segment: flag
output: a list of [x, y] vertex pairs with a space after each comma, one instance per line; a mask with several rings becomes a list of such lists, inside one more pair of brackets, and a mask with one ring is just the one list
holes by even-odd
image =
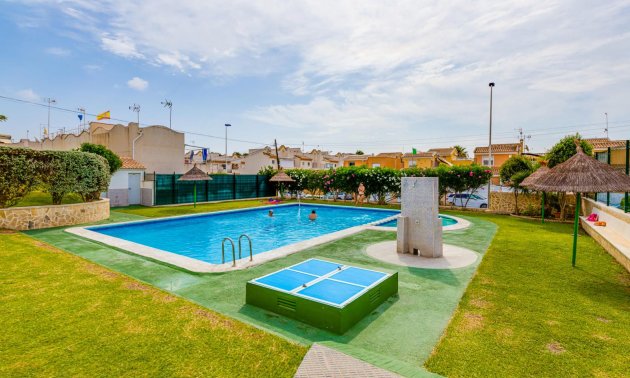
[[412, 153], [413, 155], [417, 154], [417, 152], [416, 148], [412, 148]]
[[202, 151], [202, 156], [203, 162], [206, 162], [207, 160], [207, 156], [208, 152], [206, 148], [205, 147]]
[[189, 158], [192, 163], [194, 156], [194, 152], [192, 149], [190, 152], [190, 158]]
[[97, 120], [106, 119], [110, 119], [110, 112], [109, 110], [97, 115], [96, 118]]
[[83, 115], [81, 114], [79, 114], [77, 115], [79, 120], [82, 121], [83, 119]]

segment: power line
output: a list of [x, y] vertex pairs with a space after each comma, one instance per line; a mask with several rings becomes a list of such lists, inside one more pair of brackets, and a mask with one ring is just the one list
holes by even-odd
[[[0, 99], [1, 99], [43, 107], [70, 113], [77, 113], [77, 111], [73, 109], [70, 109], [57, 106], [51, 106], [48, 104], [44, 104], [32, 101], [26, 100], [5, 96], [0, 95]], [[184, 130], [174, 130], [184, 133], [192, 135], [201, 136], [211, 138], [224, 140], [226, 138], [223, 137], [200, 133], [192, 132]], [[244, 140], [240, 139], [228, 138], [228, 140], [238, 142], [247, 143], [265, 146], [270, 145], [270, 143], [264, 143], [252, 141]], [[133, 122], [128, 120], [115, 118], [109, 118], [109, 120], [127, 123]], [[83, 114], [96, 117], [98, 114], [84, 112]], [[145, 126], [149, 126], [147, 123]]]

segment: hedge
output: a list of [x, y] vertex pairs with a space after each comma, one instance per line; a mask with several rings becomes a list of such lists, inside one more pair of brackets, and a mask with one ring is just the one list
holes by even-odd
[[77, 193], [86, 201], [91, 201], [99, 198], [101, 192], [106, 190], [109, 184], [110, 176], [108, 163], [103, 157], [90, 153], [75, 151], [39, 151], [23, 148], [0, 147], [0, 207], [6, 207], [14, 205], [36, 187], [42, 188], [51, 194], [53, 204], [60, 204], [65, 195], [72, 192]]
[[[359, 184], [364, 183], [365, 193], [368, 198], [373, 195], [377, 197], [379, 203], [384, 203], [387, 194], [400, 195], [401, 177], [438, 177], [441, 196], [449, 192], [471, 192], [488, 183], [491, 177], [491, 171], [486, 167], [472, 164], [465, 166], [442, 166], [434, 168], [410, 168], [399, 170], [382, 167], [372, 168], [352, 166], [326, 170], [287, 169], [285, 172], [296, 181], [288, 184], [287, 188], [293, 192], [307, 190], [313, 193], [338, 193], [342, 192], [356, 194]], [[271, 166], [261, 170], [259, 174], [271, 176], [277, 172]]]

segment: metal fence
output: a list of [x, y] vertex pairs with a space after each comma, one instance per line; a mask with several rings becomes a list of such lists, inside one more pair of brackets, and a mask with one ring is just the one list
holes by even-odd
[[[608, 148], [606, 152], [596, 153], [596, 158], [601, 161], [611, 165], [628, 175], [630, 174], [630, 140], [626, 140], [625, 147], [615, 148]], [[604, 203], [608, 206], [618, 207], [625, 212], [630, 212], [629, 192], [625, 193], [597, 193], [596, 196], [597, 201]]]
[[[275, 194], [275, 186], [271, 184], [266, 176], [258, 175], [233, 175], [219, 174], [210, 176], [213, 180], [197, 182], [197, 202], [243, 199], [271, 196]], [[186, 181], [177, 181], [181, 174], [154, 174], [154, 205], [180, 204], [193, 202], [193, 198], [194, 182]]]

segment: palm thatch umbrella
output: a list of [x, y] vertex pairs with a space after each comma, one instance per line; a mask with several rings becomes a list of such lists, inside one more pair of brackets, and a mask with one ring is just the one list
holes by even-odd
[[[521, 186], [527, 187], [535, 182], [539, 178], [545, 174], [549, 171], [549, 167], [547, 166], [547, 162], [541, 160], [540, 167], [530, 175], [522, 181]], [[544, 191], [542, 191], [541, 204], [541, 222], [544, 223], [545, 213], [545, 196], [546, 196]]]
[[[295, 180], [293, 179], [280, 169], [269, 181], [272, 182], [277, 182], [280, 189], [281, 183], [288, 182], [294, 182]], [[281, 197], [282, 195], [282, 191], [279, 189], [280, 193]]]
[[193, 196], [194, 194], [194, 207], [196, 207], [197, 192], [196, 187], [197, 181], [208, 181], [213, 179], [200, 169], [196, 167], [196, 162], [192, 169], [191, 169], [179, 178], [178, 177], [178, 181], [193, 181], [194, 183]]
[[630, 191], [630, 176], [624, 174], [605, 163], [599, 161], [585, 154], [576, 140], [577, 153], [566, 161], [550, 169], [539, 177], [532, 183], [526, 186], [532, 189], [547, 192], [571, 192], [576, 193], [576, 206], [575, 210], [572, 261], [572, 265], [575, 266], [576, 258], [577, 236], [579, 224], [579, 216], [581, 201], [581, 193], [612, 192], [621, 192]]

